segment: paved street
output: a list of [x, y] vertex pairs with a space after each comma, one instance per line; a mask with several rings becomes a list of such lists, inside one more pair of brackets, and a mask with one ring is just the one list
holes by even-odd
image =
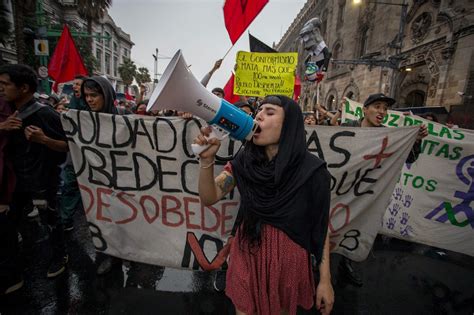
[[[27, 256], [25, 275], [25, 285], [22, 290], [9, 296], [0, 298], [0, 314], [7, 314], [234, 314], [233, 306], [224, 294], [214, 291], [212, 284], [212, 275], [205, 272], [194, 272], [126, 262], [115, 266], [107, 276], [97, 277], [93, 261], [95, 253], [88, 234], [85, 218], [76, 212], [76, 229], [67, 236], [70, 253], [70, 262], [67, 272], [54, 280], [46, 280], [47, 258], [50, 254], [47, 241], [41, 240], [41, 231], [35, 222], [30, 223], [31, 235], [25, 235], [24, 245]], [[361, 272], [364, 284], [360, 289], [340, 280], [337, 274], [337, 267], [340, 257], [332, 255], [332, 271], [336, 294], [335, 314], [474, 314], [474, 258], [468, 256], [393, 239], [383, 239], [379, 237], [368, 259], [357, 265]], [[33, 240], [38, 240], [35, 244], [27, 246]], [[316, 314], [302, 311], [299, 314]]]

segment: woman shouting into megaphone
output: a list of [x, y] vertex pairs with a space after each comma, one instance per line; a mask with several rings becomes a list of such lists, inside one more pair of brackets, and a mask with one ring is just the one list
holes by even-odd
[[[231, 246], [226, 288], [226, 294], [233, 302], [238, 314], [296, 314], [297, 305], [309, 310], [315, 303], [321, 314], [330, 314], [334, 301], [334, 293], [331, 283], [329, 260], [328, 224], [330, 200], [330, 175], [325, 162], [307, 151], [302, 113], [297, 103], [285, 96], [267, 96], [263, 101], [256, 116], [258, 127], [252, 138], [218, 176], [214, 178], [214, 160], [221, 142], [215, 138], [209, 139], [210, 128], [203, 128], [200, 135], [194, 140], [196, 144], [210, 146], [200, 156], [199, 195], [203, 204], [209, 206], [219, 201], [236, 186], [241, 194], [241, 202], [236, 222], [236, 234]], [[319, 269], [319, 284], [315, 285], [312, 267], [311, 256], [314, 256]]]

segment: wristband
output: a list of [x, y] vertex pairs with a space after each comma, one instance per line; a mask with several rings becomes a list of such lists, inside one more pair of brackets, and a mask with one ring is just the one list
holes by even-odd
[[207, 169], [211, 167], [215, 164], [215, 161], [212, 162], [207, 165], [202, 165], [200, 162], [200, 168], [203, 169]]

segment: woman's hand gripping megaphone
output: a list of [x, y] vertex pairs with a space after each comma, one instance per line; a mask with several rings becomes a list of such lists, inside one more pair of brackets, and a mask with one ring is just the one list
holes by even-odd
[[214, 126], [201, 127], [200, 134], [195, 138], [193, 143], [191, 146], [192, 150], [195, 154], [200, 156], [201, 160], [210, 159], [208, 160], [213, 160], [219, 149], [221, 140], [225, 139], [229, 134], [228, 132], [218, 127]]

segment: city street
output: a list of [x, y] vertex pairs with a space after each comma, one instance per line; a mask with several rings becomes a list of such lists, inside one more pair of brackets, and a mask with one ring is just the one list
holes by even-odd
[[[112, 272], [97, 278], [93, 261], [95, 253], [88, 234], [86, 221], [83, 215], [76, 213], [74, 230], [67, 236], [70, 256], [70, 262], [65, 273], [54, 280], [45, 279], [49, 250], [48, 242], [41, 239], [41, 230], [33, 219], [28, 225], [33, 232], [24, 236], [24, 244], [27, 255], [25, 274], [25, 285], [20, 291], [0, 299], [0, 314], [7, 314], [234, 314], [233, 306], [224, 293], [216, 292], [213, 288], [212, 274], [205, 272], [194, 272], [126, 262], [114, 265]], [[332, 273], [336, 299], [333, 314], [472, 314], [474, 310], [474, 258], [468, 256], [398, 240], [378, 237], [373, 250], [366, 261], [355, 266], [360, 270], [364, 285], [359, 288], [346, 283], [338, 277], [337, 268], [340, 256], [332, 255]], [[27, 243], [36, 238], [37, 243], [28, 248]], [[300, 310], [299, 314], [317, 314]]]

